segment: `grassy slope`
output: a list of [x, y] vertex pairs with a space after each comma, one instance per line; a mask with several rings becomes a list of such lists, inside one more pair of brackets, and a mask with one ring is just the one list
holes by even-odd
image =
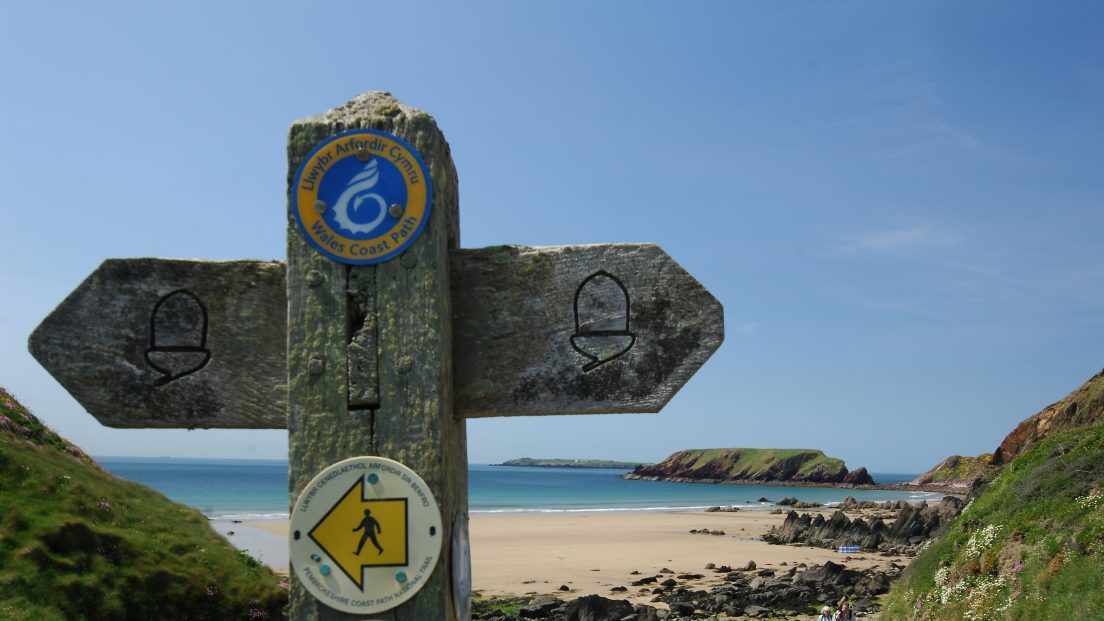
[[883, 621], [943, 621], [1104, 619], [1104, 492], [1104, 425], [1066, 432], [1047, 439], [1013, 461], [958, 518], [947, 533], [913, 561], [903, 579], [894, 586], [882, 617]]
[[234, 548], [214, 532], [199, 511], [173, 503], [153, 490], [118, 479], [100, 469], [81, 451], [51, 431], [0, 388], [0, 618], [8, 620], [212, 620], [280, 619], [287, 597], [278, 576]]
[[675, 458], [680, 465], [691, 470], [698, 470], [717, 463], [725, 463], [731, 478], [754, 478], [757, 474], [769, 470], [776, 462], [798, 458], [804, 459], [798, 471], [798, 476], [820, 469], [825, 472], [837, 472], [844, 469], [844, 461], [825, 456], [822, 451], [809, 449], [775, 449], [729, 448], [725, 449], [695, 449], [680, 451], [667, 459]]
[[928, 472], [917, 478], [912, 482], [922, 484], [942, 484], [967, 483], [978, 477], [992, 478], [999, 471], [998, 467], [993, 465], [993, 454], [987, 452], [977, 457], [961, 456], [952, 456], [945, 460]]

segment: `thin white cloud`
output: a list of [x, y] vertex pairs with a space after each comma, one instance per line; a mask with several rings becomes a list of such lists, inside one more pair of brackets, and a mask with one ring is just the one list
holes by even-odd
[[868, 232], [846, 236], [831, 254], [840, 255], [856, 255], [862, 253], [900, 254], [918, 249], [953, 246], [961, 243], [961, 238], [926, 225], [913, 225], [913, 226]]
[[855, 92], [866, 93], [863, 115], [844, 119], [828, 125], [848, 128], [862, 132], [877, 143], [871, 152], [878, 158], [890, 160], [927, 153], [952, 153], [962, 151], [975, 155], [1000, 156], [1002, 151], [986, 141], [961, 121], [956, 121], [948, 111], [943, 93], [946, 89], [937, 82], [918, 75], [909, 66], [891, 66], [870, 74], [857, 77], [849, 87]]
[[735, 332], [747, 336], [751, 336], [757, 334], [759, 330], [757, 322], [743, 322], [738, 324], [734, 328]]
[[944, 308], [940, 308], [941, 297], [935, 296], [926, 298], [920, 297], [912, 298], [892, 297], [888, 294], [881, 295], [876, 291], [863, 291], [850, 287], [838, 287], [829, 289], [825, 292], [831, 296], [853, 306], [910, 315], [943, 321], [950, 320], [953, 314]]

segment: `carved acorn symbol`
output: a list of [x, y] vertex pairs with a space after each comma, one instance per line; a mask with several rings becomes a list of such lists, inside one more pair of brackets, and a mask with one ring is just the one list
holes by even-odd
[[583, 372], [588, 372], [627, 353], [635, 345], [636, 335], [629, 330], [630, 320], [630, 302], [628, 292], [619, 279], [605, 271], [598, 271], [586, 278], [579, 286], [576, 292], [574, 302], [575, 331], [571, 339], [571, 348], [589, 360], [582, 366]]
[[177, 290], [161, 298], [153, 308], [150, 321], [150, 346], [145, 353], [145, 358], [150, 367], [162, 374], [153, 384], [160, 386], [202, 369], [210, 359], [210, 352], [206, 347], [208, 317], [206, 309], [197, 296], [185, 290]]

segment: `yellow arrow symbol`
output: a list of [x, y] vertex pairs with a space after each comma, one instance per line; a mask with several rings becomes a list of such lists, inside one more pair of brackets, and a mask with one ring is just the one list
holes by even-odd
[[321, 519], [309, 533], [310, 537], [363, 592], [364, 588], [363, 573], [364, 568], [403, 566], [408, 564], [407, 498], [368, 498], [364, 478], [360, 477], [331, 509]]

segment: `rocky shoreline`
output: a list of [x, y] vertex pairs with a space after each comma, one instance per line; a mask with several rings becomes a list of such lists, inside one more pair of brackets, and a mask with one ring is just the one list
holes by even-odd
[[[712, 563], [690, 570], [664, 568], [651, 574], [634, 571], [609, 590], [608, 596], [593, 594], [571, 599], [572, 588], [562, 585], [557, 594], [532, 595], [526, 598], [476, 599], [472, 619], [476, 621], [520, 621], [524, 619], [551, 621], [672, 621], [714, 619], [809, 619], [823, 605], [835, 606], [842, 598], [850, 601], [860, 618], [877, 619], [879, 600], [905, 568], [904, 563], [960, 513], [963, 503], [956, 497], [947, 497], [937, 504], [857, 501], [850, 497], [830, 514], [790, 512], [783, 524], [772, 529], [763, 540], [786, 546], [834, 548], [843, 545], [859, 545], [862, 552], [819, 563], [783, 562], [768, 566], [749, 561], [738, 567]], [[724, 533], [698, 530], [696, 534], [720, 535]]]
[[[799, 544], [832, 549], [850, 545], [859, 546], [860, 551], [914, 556], [920, 547], [953, 521], [961, 511], [964, 503], [954, 496], [947, 496], [938, 504], [930, 505], [926, 502], [918, 505], [895, 503], [879, 506], [874, 503], [861, 503], [849, 497], [828, 519], [822, 514], [800, 514], [790, 511], [783, 525], [771, 529], [763, 539], [769, 543], [780, 544]], [[853, 521], [845, 515], [844, 510], [879, 509], [883, 511], [889, 507], [897, 509], [896, 515], [878, 514], [857, 516]], [[891, 519], [887, 526], [886, 519]]]
[[861, 617], [868, 617], [879, 609], [875, 599], [888, 591], [890, 585], [901, 573], [903, 566], [891, 562], [883, 568], [849, 569], [843, 564], [829, 561], [821, 565], [798, 564], [787, 568], [759, 568], [753, 561], [738, 569], [710, 564], [701, 572], [680, 573], [665, 568], [657, 574], [640, 576], [625, 586], [614, 587], [610, 592], [620, 594], [631, 593], [650, 597], [650, 603], [633, 603], [624, 599], [588, 595], [574, 599], [564, 599], [551, 595], [522, 598], [477, 599], [473, 605], [472, 621], [519, 621], [526, 619], [553, 621], [671, 621], [695, 619], [786, 619], [811, 617], [810, 611], [827, 603], [835, 603], [846, 598]]
[[792, 487], [810, 487], [863, 490], [901, 491], [910, 492], [914, 491], [927, 492], [957, 496], [965, 496], [970, 492], [970, 488], [962, 485], [914, 484], [907, 483], [891, 484], [858, 484], [778, 480], [718, 479], [656, 476], [628, 473], [621, 478], [634, 480], [731, 485], [755, 486]]

